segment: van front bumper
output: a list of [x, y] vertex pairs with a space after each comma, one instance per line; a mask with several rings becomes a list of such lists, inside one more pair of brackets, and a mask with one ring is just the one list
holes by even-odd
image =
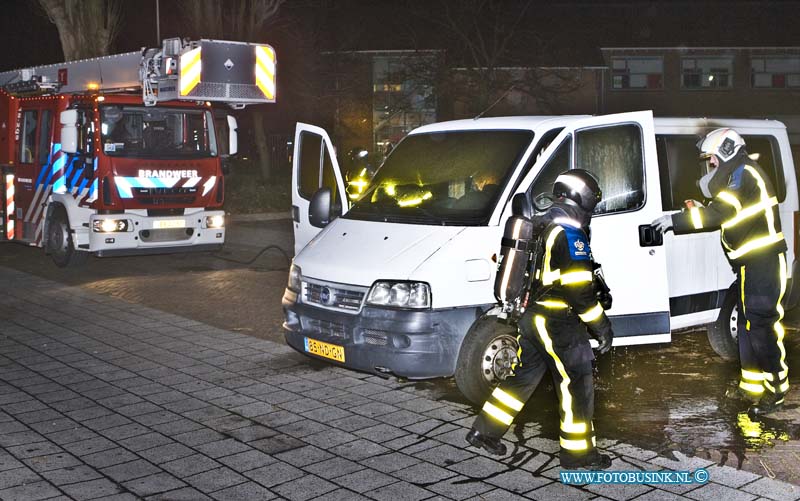
[[[360, 371], [417, 379], [452, 376], [455, 372], [456, 363], [462, 342], [471, 325], [488, 309], [490, 305], [434, 310], [405, 310], [375, 307], [364, 305], [358, 314], [334, 311], [298, 302], [298, 294], [287, 289], [282, 300], [285, 318], [283, 326], [286, 341], [291, 347], [307, 356]], [[306, 338], [344, 347], [344, 364], [306, 352]]]

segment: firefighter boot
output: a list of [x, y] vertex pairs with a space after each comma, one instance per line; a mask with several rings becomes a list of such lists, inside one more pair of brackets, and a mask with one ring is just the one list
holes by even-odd
[[477, 448], [482, 448], [493, 455], [501, 456], [505, 455], [507, 451], [506, 447], [499, 438], [494, 438], [481, 433], [475, 429], [471, 429], [469, 433], [465, 436], [468, 443]]
[[585, 454], [575, 455], [563, 450], [560, 453], [560, 463], [562, 468], [567, 469], [579, 469], [581, 468], [589, 470], [604, 470], [609, 468], [612, 464], [611, 457], [605, 454], [600, 454], [596, 448]]
[[751, 406], [749, 410], [749, 414], [755, 416], [760, 416], [781, 410], [783, 406], [785, 398], [785, 393], [774, 393], [767, 391], [760, 400], [759, 402]]
[[759, 400], [759, 396], [749, 393], [745, 391], [739, 387], [737, 382], [726, 389], [725, 394], [725, 399], [732, 402], [744, 403], [751, 404], [756, 404]]

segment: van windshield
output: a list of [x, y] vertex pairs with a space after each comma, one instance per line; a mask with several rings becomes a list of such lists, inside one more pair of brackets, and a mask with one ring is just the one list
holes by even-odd
[[375, 220], [415, 224], [485, 225], [512, 171], [533, 139], [533, 131], [509, 130], [471, 130], [441, 132], [410, 135], [400, 142], [378, 170], [368, 187], [345, 217], [352, 219]]

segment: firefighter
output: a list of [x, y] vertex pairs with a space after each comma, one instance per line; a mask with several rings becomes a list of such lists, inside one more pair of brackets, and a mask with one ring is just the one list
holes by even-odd
[[560, 423], [560, 461], [563, 468], [607, 469], [611, 464], [609, 456], [597, 452], [593, 423], [594, 393], [592, 378], [594, 357], [587, 332], [599, 342], [598, 353], [610, 351], [613, 337], [610, 323], [597, 299], [593, 286], [594, 266], [587, 234], [592, 212], [602, 196], [597, 180], [587, 170], [575, 169], [560, 174], [555, 181], [553, 191], [555, 201], [545, 216], [552, 220], [543, 231], [542, 237], [545, 245], [541, 269], [541, 287], [531, 294], [531, 301], [519, 322], [519, 361], [513, 368], [513, 373], [496, 387], [482, 409], [466, 438], [469, 443], [496, 455], [504, 455], [507, 449], [500, 439], [533, 392], [548, 369], [553, 377], [559, 401]]
[[701, 160], [705, 163], [706, 173], [698, 183], [704, 196], [712, 201], [706, 206], [691, 200], [682, 212], [657, 218], [652, 225], [661, 233], [673, 228], [675, 235], [720, 230], [721, 244], [737, 278], [738, 288], [738, 340], [741, 368], [741, 377], [737, 388], [727, 396], [742, 398], [753, 403], [750, 410], [754, 415], [765, 414], [781, 409], [789, 387], [788, 368], [785, 357], [782, 299], [786, 289], [787, 273], [786, 253], [787, 247], [781, 228], [776, 193], [770, 180], [756, 162], [748, 156], [743, 138], [733, 129], [723, 128], [708, 133], [698, 144]]

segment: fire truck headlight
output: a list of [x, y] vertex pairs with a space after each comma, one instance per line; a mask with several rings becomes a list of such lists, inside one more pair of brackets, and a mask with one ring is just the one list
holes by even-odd
[[127, 220], [105, 219], [93, 220], [93, 231], [100, 233], [127, 232], [129, 227], [129, 223]]
[[223, 228], [225, 224], [224, 215], [215, 215], [206, 217], [206, 226], [209, 228]]

